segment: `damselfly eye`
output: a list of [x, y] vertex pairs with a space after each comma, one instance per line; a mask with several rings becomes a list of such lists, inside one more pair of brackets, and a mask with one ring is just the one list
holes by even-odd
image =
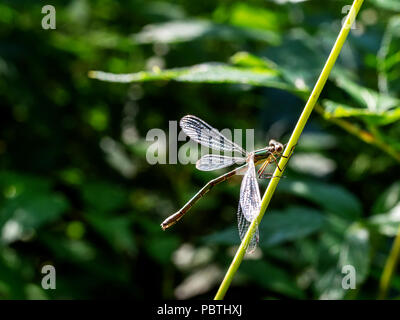
[[280, 144], [277, 148], [277, 152], [279, 152], [279, 153], [283, 151], [283, 148]]

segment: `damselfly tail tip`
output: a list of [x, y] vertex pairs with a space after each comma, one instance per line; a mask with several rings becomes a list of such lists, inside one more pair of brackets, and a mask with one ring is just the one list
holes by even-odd
[[163, 221], [160, 225], [163, 231], [164, 231], [176, 222], [171, 222], [169, 217], [168, 219], [167, 217], [167, 219]]

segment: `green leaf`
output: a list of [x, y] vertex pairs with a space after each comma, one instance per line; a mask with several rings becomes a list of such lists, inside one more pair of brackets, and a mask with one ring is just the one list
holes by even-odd
[[[281, 212], [272, 210], [272, 211], [265, 215], [261, 224], [259, 227], [260, 237], [260, 247], [269, 247], [278, 245], [288, 241], [292, 241], [303, 238], [321, 229], [324, 223], [324, 218], [322, 214], [315, 210], [302, 207], [293, 207]], [[231, 245], [240, 243], [237, 226], [234, 226], [210, 235], [203, 238], [203, 241], [209, 244]]]
[[[353, 266], [356, 272], [355, 277], [356, 284], [361, 284], [366, 278], [369, 272], [370, 257], [369, 254], [370, 247], [369, 240], [369, 231], [362, 226], [356, 223], [352, 224], [343, 231], [343, 226], [337, 225], [338, 221], [332, 216], [334, 220], [328, 222], [332, 224], [330, 229], [322, 235], [319, 241], [320, 248], [319, 249], [318, 274], [315, 283], [315, 288], [318, 293], [320, 299], [342, 299], [348, 291], [343, 288], [342, 283], [347, 272], [343, 267], [347, 265]], [[337, 234], [338, 230], [341, 233]]]
[[68, 203], [62, 195], [54, 194], [33, 194], [25, 194], [6, 203], [6, 205], [1, 209], [2, 223], [0, 225], [4, 224], [5, 217], [11, 218], [27, 228], [36, 228], [47, 222], [55, 221], [68, 207]]
[[288, 296], [292, 298], [300, 299], [304, 298], [304, 294], [302, 290], [300, 290], [295, 281], [290, 277], [288, 273], [284, 272], [282, 269], [272, 265], [264, 261], [259, 260], [255, 261], [247, 260], [241, 265], [240, 272], [246, 275], [250, 279], [256, 283], [268, 289]]
[[129, 218], [125, 217], [116, 217], [104, 216], [100, 214], [86, 213], [85, 217], [93, 227], [116, 251], [121, 252], [125, 252], [129, 254], [134, 254], [136, 250], [136, 245], [135, 240], [131, 231], [131, 222]]
[[356, 283], [361, 284], [365, 280], [367, 276], [369, 271], [370, 259], [369, 250], [370, 252], [369, 237], [369, 231], [365, 228], [357, 224], [352, 224], [346, 232], [344, 241], [341, 247], [339, 261], [339, 266], [342, 268], [347, 265], [353, 266], [356, 272]]
[[285, 242], [303, 238], [321, 229], [324, 223], [324, 217], [319, 211], [303, 207], [292, 207], [282, 212], [272, 211], [264, 217], [262, 224], [260, 226], [260, 247], [267, 247], [277, 245]]
[[261, 30], [270, 29], [274, 30], [279, 28], [285, 21], [286, 16], [279, 13], [275, 11], [266, 9], [264, 6], [253, 6], [248, 4], [244, 2], [236, 2], [233, 7], [230, 14], [230, 23], [239, 26], [261, 29]]
[[397, 235], [400, 229], [400, 204], [387, 213], [375, 215], [369, 218], [369, 222], [372, 226], [376, 227], [379, 232], [384, 235], [393, 237]]
[[[400, 16], [395, 16], [389, 20], [381, 42], [381, 46], [376, 56], [378, 73], [378, 85], [381, 92], [397, 95], [400, 89], [400, 76], [399, 72], [400, 66], [400, 20]], [[399, 7], [400, 3], [398, 3]]]
[[281, 181], [279, 187], [279, 192], [284, 192], [300, 196], [317, 204], [326, 210], [346, 218], [349, 220], [353, 220], [357, 218], [361, 215], [361, 205], [358, 199], [348, 191], [342, 187], [336, 185], [321, 183], [323, 182], [300, 180], [291, 180], [287, 179]]
[[203, 242], [209, 244], [228, 245], [234, 245], [234, 244], [238, 245], [240, 244], [240, 240], [237, 227], [229, 227], [221, 231], [218, 231], [202, 238]]
[[138, 33], [133, 36], [133, 39], [138, 43], [173, 43], [191, 41], [197, 38], [203, 37], [211, 33], [218, 33], [218, 28], [215, 28], [211, 22], [203, 20], [199, 20], [195, 21], [191, 20], [183, 20], [181, 21], [174, 21], [163, 23], [147, 25]]
[[344, 235], [349, 226], [349, 222], [344, 221], [344, 219], [336, 215], [331, 214], [327, 216], [327, 225], [325, 228], [325, 232], [322, 233], [317, 243], [317, 252], [318, 258], [315, 264], [314, 264], [317, 275], [314, 283], [316, 291], [320, 299], [340, 299], [344, 297], [345, 291], [342, 287], [342, 282], [343, 276], [342, 271], [338, 263], [340, 254], [340, 250], [344, 242]]
[[66, 238], [59, 234], [49, 233], [45, 231], [39, 235], [39, 239], [43, 245], [49, 248], [56, 260], [67, 261], [65, 262], [78, 264], [82, 263], [86, 263], [94, 260], [97, 254], [97, 250], [95, 246], [90, 242], [85, 240], [79, 239], [70, 239]]
[[371, 3], [380, 8], [391, 10], [395, 11], [400, 12], [400, 2], [397, 0], [371, 0]]
[[262, 58], [247, 52], [238, 52], [230, 58], [230, 62], [235, 66], [249, 68], [277, 69], [275, 68], [277, 68], [274, 62], [271, 61], [266, 58]]
[[387, 236], [396, 236], [399, 231], [400, 223], [400, 182], [396, 182], [387, 189], [378, 199], [375, 203], [372, 212], [376, 213], [368, 220], [371, 225], [377, 228], [378, 232]]
[[43, 225], [55, 221], [68, 209], [69, 205], [64, 196], [57, 194], [35, 193], [27, 192], [19, 196], [6, 202], [4, 206], [0, 211], [0, 228], [2, 231], [2, 240], [6, 242], [11, 242], [16, 240], [23, 236], [24, 234], [33, 230], [36, 230]]
[[50, 190], [51, 184], [49, 180], [41, 177], [9, 171], [2, 171], [0, 174], [0, 187], [3, 194], [6, 198], [13, 198], [25, 192], [30, 192], [33, 190], [36, 192], [46, 192]]
[[184, 18], [186, 15], [185, 11], [182, 5], [177, 3], [171, 3], [164, 1], [153, 1], [144, 3], [142, 3], [146, 5], [142, 7], [143, 13], [146, 16], [151, 16], [153, 20], [154, 18], [166, 20], [175, 20]]
[[335, 300], [342, 299], [347, 291], [342, 288], [342, 282], [344, 274], [343, 275], [338, 267], [334, 266], [319, 275], [315, 282], [315, 288], [319, 295], [318, 299], [327, 300]]
[[339, 103], [329, 100], [324, 100], [322, 104], [325, 108], [324, 113], [324, 117], [328, 119], [333, 118], [358, 117], [371, 124], [380, 125], [386, 125], [398, 121], [400, 118], [400, 104], [396, 109], [386, 111], [382, 110], [380, 111], [372, 109], [360, 108], [356, 108], [349, 106], [345, 104]]
[[381, 94], [371, 89], [359, 85], [351, 80], [347, 77], [343, 76], [338, 76], [336, 72], [336, 78], [335, 76], [336, 83], [340, 88], [346, 92], [358, 103], [363, 107], [373, 112], [386, 112], [392, 109], [396, 108], [400, 108], [400, 100], [386, 94]]
[[69, 208], [69, 204], [66, 198], [61, 194], [55, 193], [51, 191], [51, 182], [47, 179], [30, 175], [17, 173], [9, 171], [4, 171], [0, 173], [0, 185], [4, 198], [3, 205], [0, 211], [0, 225], [1, 241], [9, 243], [31, 234], [45, 224], [55, 221]]
[[375, 214], [380, 213], [385, 213], [392, 209], [397, 205], [400, 203], [400, 182], [398, 181], [393, 184], [380, 195], [376, 201], [373, 206], [372, 212]]
[[337, 146], [337, 138], [333, 135], [328, 133], [320, 132], [316, 132], [310, 133], [304, 132], [301, 139], [295, 149], [301, 149], [302, 151], [309, 152], [332, 149]]
[[296, 30], [285, 36], [280, 46], [272, 47], [267, 48], [265, 55], [271, 60], [275, 62], [283, 76], [285, 80], [302, 90], [310, 90], [313, 86], [319, 74], [324, 63], [324, 59], [320, 52], [321, 50], [321, 42], [316, 41], [314, 37], [311, 36], [302, 30]]
[[151, 81], [160, 80], [172, 80], [181, 82], [202, 83], [220, 83], [243, 84], [258, 86], [263, 86], [283, 89], [291, 91], [296, 91], [296, 89], [289, 85], [280, 78], [276, 70], [263, 68], [242, 68], [220, 63], [205, 63], [189, 67], [154, 71], [133, 73], [129, 74], [116, 74], [99, 71], [93, 71], [89, 72], [89, 77], [92, 78], [105, 81], [126, 83]]
[[395, 182], [378, 198], [373, 207], [372, 213], [373, 211], [374, 215], [369, 218], [369, 223], [376, 227], [379, 232], [385, 235], [390, 236], [396, 236], [399, 230], [400, 224], [400, 182]]
[[170, 235], [171, 236], [156, 237], [152, 237], [147, 240], [146, 248], [149, 254], [154, 260], [158, 262], [162, 265], [167, 264], [171, 262], [171, 256], [174, 251], [179, 247], [180, 241], [178, 237]]
[[143, 30], [133, 36], [134, 41], [141, 44], [152, 43], [177, 43], [191, 41], [204, 38], [208, 39], [213, 38], [236, 41], [241, 38], [265, 42], [273, 44], [279, 44], [280, 38], [277, 33], [267, 30], [251, 30], [251, 29], [220, 24], [216, 24], [210, 21], [197, 19], [192, 19], [190, 20], [178, 20], [162, 23], [147, 25], [143, 28]]
[[99, 211], [106, 212], [117, 210], [126, 205], [128, 199], [128, 195], [126, 190], [117, 185], [112, 184], [105, 182], [90, 182], [82, 185], [82, 194], [84, 202], [87, 207], [95, 209]]

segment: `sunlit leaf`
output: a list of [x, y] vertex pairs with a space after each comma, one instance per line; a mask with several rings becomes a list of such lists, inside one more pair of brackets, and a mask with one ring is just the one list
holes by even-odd
[[168, 43], [190, 41], [197, 38], [201, 37], [213, 32], [218, 32], [218, 28], [212, 28], [214, 27], [212, 23], [208, 21], [204, 21], [200, 20], [196, 21], [190, 20], [186, 21], [184, 20], [182, 21], [175, 21], [157, 24], [149, 25], [145, 26], [143, 30], [133, 36], [133, 39], [139, 43], [154, 43], [152, 42]]
[[363, 107], [373, 112], [386, 112], [394, 108], [400, 108], [400, 99], [384, 94], [380, 94], [372, 89], [362, 86], [354, 82], [348, 78], [343, 76], [337, 76], [336, 81], [337, 85], [346, 92], [357, 102]]
[[12, 198], [16, 197], [22, 193], [26, 192], [30, 192], [34, 190], [36, 192], [46, 192], [51, 189], [51, 184], [49, 180], [42, 177], [35, 176], [27, 174], [22, 174], [10, 171], [2, 171], [0, 174], [0, 185], [1, 191], [4, 197], [8, 198]]
[[372, 3], [378, 7], [381, 8], [395, 11], [400, 12], [400, 3], [396, 0], [371, 0], [371, 4]]
[[301, 173], [318, 177], [323, 177], [334, 172], [337, 166], [335, 162], [331, 159], [322, 155], [321, 153], [315, 152], [316, 153], [308, 152], [309, 153], [297, 151], [295, 156], [291, 160], [289, 166], [294, 170]]
[[247, 52], [239, 52], [235, 54], [230, 58], [230, 62], [234, 65], [240, 67], [254, 68], [275, 69], [277, 68], [275, 64], [271, 61], [266, 58], [262, 58]]
[[389, 210], [387, 213], [377, 214], [369, 218], [369, 223], [373, 226], [377, 228], [378, 232], [387, 236], [396, 236], [400, 230], [400, 202], [398, 202], [396, 206]]
[[400, 103], [395, 109], [389, 110], [381, 110], [362, 108], [356, 108], [345, 104], [339, 103], [329, 100], [324, 100], [323, 104], [325, 108], [324, 113], [324, 117], [328, 118], [338, 118], [355, 117], [359, 117], [367, 121], [372, 124], [380, 125], [384, 125], [392, 123], [400, 120]]
[[183, 7], [179, 4], [171, 3], [164, 1], [153, 1], [149, 2], [146, 2], [146, 4], [143, 8], [144, 14], [156, 17], [162, 17], [162, 19], [168, 20], [179, 19], [183, 19], [186, 15]]
[[7, 201], [0, 211], [0, 221], [1, 239], [5, 242], [11, 242], [16, 240], [28, 233], [36, 230], [43, 225], [57, 220], [67, 209], [70, 206], [64, 196], [58, 194], [36, 193], [27, 192], [13, 199]]
[[[399, 46], [400, 38], [400, 17], [394, 16], [389, 21], [382, 39], [380, 48], [377, 55], [378, 85], [381, 92], [388, 94], [398, 95], [400, 87], [400, 75], [399, 71], [400, 67], [400, 44]], [[400, 12], [400, 5], [398, 2], [399, 10]]]
[[237, 2], [233, 7], [230, 13], [229, 19], [231, 24], [248, 28], [248, 27], [252, 28], [278, 30], [285, 21], [285, 16], [271, 10], [269, 10], [262, 6], [258, 7], [242, 2]]
[[342, 286], [342, 282], [344, 274], [342, 274], [340, 268], [333, 266], [323, 273], [319, 275], [315, 283], [315, 287], [318, 294], [318, 299], [325, 300], [335, 300], [342, 299], [346, 293]]
[[289, 85], [280, 78], [275, 70], [262, 68], [241, 68], [219, 63], [206, 63], [185, 68], [181, 68], [165, 70], [160, 70], [148, 72], [141, 72], [129, 74], [115, 74], [98, 71], [90, 71], [89, 77], [104, 81], [128, 83], [131, 82], [139, 82], [159, 80], [173, 80], [181, 82], [208, 83], [222, 83], [245, 84], [257, 86], [264, 86], [289, 90], [294, 92], [296, 89]]
[[203, 267], [194, 269], [189, 276], [184, 279], [184, 281], [177, 286], [174, 291], [176, 298], [180, 300], [183, 299], [189, 299], [195, 296], [206, 293], [208, 291], [219, 282], [222, 277], [222, 273], [220, 269], [215, 265], [210, 264]]
[[393, 184], [381, 194], [375, 202], [372, 210], [374, 214], [381, 213], [385, 213], [400, 203], [400, 182], [396, 182]]
[[228, 40], [237, 40], [239, 38], [249, 39], [277, 44], [279, 40], [279, 36], [271, 31], [263, 30], [254, 30], [226, 25], [220, 24], [216, 24], [210, 21], [204, 20], [198, 20], [192, 19], [190, 20], [179, 20], [168, 22], [148, 25], [143, 28], [143, 30], [133, 36], [134, 40], [139, 43], [173, 43], [191, 41], [201, 38], [216, 38]]
[[354, 224], [350, 226], [345, 235], [344, 241], [341, 248], [339, 260], [339, 265], [342, 269], [345, 266], [349, 265], [355, 269], [356, 273], [356, 283], [360, 284], [364, 281], [368, 274], [370, 262], [370, 258], [369, 231], [365, 228], [357, 224]]

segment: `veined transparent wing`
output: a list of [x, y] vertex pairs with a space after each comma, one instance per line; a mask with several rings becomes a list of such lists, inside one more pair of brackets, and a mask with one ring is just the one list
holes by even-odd
[[[239, 235], [242, 242], [251, 223], [244, 217], [240, 202], [239, 200], [237, 217], [238, 219], [238, 225]], [[246, 252], [251, 253], [255, 250], [258, 244], [259, 240], [259, 233], [258, 226], [256, 226], [254, 232], [247, 248], [246, 247]]]
[[180, 125], [183, 131], [193, 140], [207, 147], [215, 150], [233, 152], [237, 152], [244, 156], [248, 155], [246, 151], [238, 145], [228, 139], [224, 136], [217, 130], [199, 118], [195, 116], [191, 115], [185, 115], [180, 121]]
[[243, 214], [247, 221], [252, 222], [255, 217], [259, 213], [261, 205], [261, 200], [260, 193], [256, 177], [255, 167], [254, 162], [254, 157], [250, 157], [248, 164], [248, 168], [246, 173], [242, 181], [240, 191], [240, 203], [243, 213]]
[[208, 154], [200, 158], [196, 163], [196, 167], [198, 170], [207, 171], [218, 170], [216, 169], [224, 168], [230, 166], [234, 164], [240, 164], [245, 162], [247, 158], [241, 157], [231, 157], [219, 155], [212, 154]]

